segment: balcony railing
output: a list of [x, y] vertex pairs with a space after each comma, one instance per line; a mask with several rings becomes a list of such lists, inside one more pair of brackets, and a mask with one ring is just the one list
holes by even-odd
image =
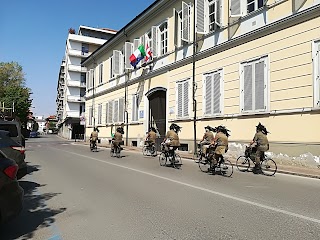
[[84, 58], [89, 56], [91, 53], [89, 52], [82, 52], [82, 50], [69, 49], [68, 52], [69, 55], [72, 56], [80, 57], [84, 57]]
[[69, 71], [80, 72], [84, 72], [84, 74], [87, 70], [86, 67], [83, 67], [78, 65], [74, 65], [70, 64], [69, 66], [68, 64], [68, 69]]
[[69, 117], [74, 117], [79, 118], [80, 116], [80, 112], [76, 110], [68, 110], [70, 111], [66, 111], [66, 116]]
[[70, 102], [85, 102], [85, 101], [84, 97], [76, 96], [69, 96], [71, 95], [67, 96], [67, 101]]
[[77, 81], [73, 80], [68, 80], [67, 83], [68, 86], [73, 87], [86, 87], [86, 83], [84, 82]]

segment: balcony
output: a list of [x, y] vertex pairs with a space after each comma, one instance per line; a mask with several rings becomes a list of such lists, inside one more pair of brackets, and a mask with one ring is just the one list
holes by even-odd
[[70, 111], [66, 111], [66, 117], [80, 118], [80, 112], [76, 110], [68, 110]]
[[67, 83], [68, 86], [71, 87], [86, 87], [86, 83], [84, 82], [77, 81], [73, 80], [68, 80]]
[[71, 95], [67, 96], [67, 101], [70, 102], [83, 102], [84, 103], [85, 102], [85, 98], [84, 97], [76, 96], [69, 96]]
[[68, 55], [70, 56], [81, 57], [85, 58], [89, 56], [91, 54], [90, 52], [86, 53], [87, 52], [82, 52], [81, 50], [69, 49], [68, 51]]
[[70, 64], [69, 66], [68, 64], [68, 71], [79, 72], [81, 72], [86, 73], [87, 71], [86, 67], [83, 67], [79, 65], [74, 65]]

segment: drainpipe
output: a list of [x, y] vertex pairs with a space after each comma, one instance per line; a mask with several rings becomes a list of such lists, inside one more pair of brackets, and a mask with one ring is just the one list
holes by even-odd
[[128, 146], [128, 115], [127, 106], [128, 96], [127, 92], [128, 88], [128, 82], [127, 84], [129, 77], [129, 70], [127, 70], [125, 76], [125, 116], [124, 116], [125, 118], [126, 132], [125, 131], [126, 137], [126, 146]]
[[193, 92], [192, 96], [193, 100], [193, 110], [194, 114], [193, 119], [194, 137], [194, 154], [196, 154], [197, 150], [196, 135], [197, 137], [196, 130], [196, 122], [197, 114], [196, 116], [197, 106], [197, 102], [195, 97], [196, 89], [195, 70], [195, 63], [196, 47], [197, 49], [196, 42], [196, 10], [195, 5], [194, 3], [193, 20], [193, 55], [192, 59], [193, 69], [193, 88], [192, 86]]

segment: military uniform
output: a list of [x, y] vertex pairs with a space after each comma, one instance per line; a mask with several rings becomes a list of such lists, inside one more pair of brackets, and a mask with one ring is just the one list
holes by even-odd
[[98, 132], [97, 131], [93, 131], [90, 136], [92, 141], [94, 142], [97, 141], [98, 137]]
[[264, 152], [269, 150], [269, 143], [266, 135], [264, 134], [260, 131], [258, 131], [255, 135], [253, 139], [254, 142], [256, 143], [254, 147], [256, 148], [256, 154], [255, 158], [256, 164], [260, 164], [260, 160], [261, 158], [264, 154]]
[[214, 138], [214, 134], [212, 132], [208, 131], [209, 132], [205, 132], [203, 139], [203, 141], [201, 141], [200, 146], [201, 144], [203, 154], [206, 154], [207, 147], [204, 145], [208, 145], [212, 143], [210, 142], [212, 142]]
[[156, 138], [157, 136], [155, 132], [154, 131], [150, 131], [148, 134], [148, 138], [147, 136], [148, 141], [150, 141], [150, 143], [155, 144]]
[[116, 146], [120, 145], [120, 144], [123, 140], [122, 138], [122, 134], [118, 132], [117, 131], [114, 135], [114, 139], [113, 141], [112, 148], [113, 150], [115, 145]]
[[215, 137], [215, 143], [216, 147], [214, 153], [215, 153], [215, 157], [213, 159], [213, 164], [217, 164], [217, 160], [228, 150], [228, 138], [224, 133], [220, 132], [218, 132]]

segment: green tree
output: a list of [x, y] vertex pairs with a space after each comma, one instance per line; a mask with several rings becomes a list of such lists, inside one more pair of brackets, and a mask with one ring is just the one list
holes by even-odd
[[32, 104], [32, 99], [30, 99], [31, 90], [25, 86], [25, 79], [22, 67], [16, 62], [12, 62], [8, 63], [4, 62], [0, 62], [0, 102], [3, 103], [5, 107], [14, 107], [15, 112], [16, 116], [20, 118], [21, 122], [26, 122], [27, 115], [30, 108]]

